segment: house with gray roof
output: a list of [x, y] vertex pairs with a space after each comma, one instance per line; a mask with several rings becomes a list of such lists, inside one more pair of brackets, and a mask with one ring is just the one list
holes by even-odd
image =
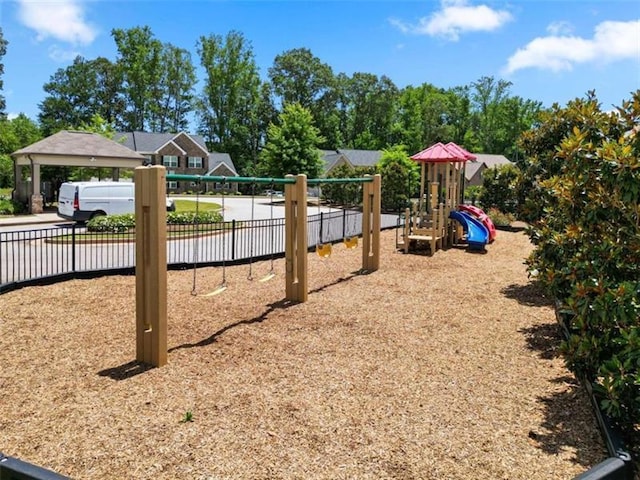
[[480, 154], [474, 153], [476, 159], [473, 161], [466, 162], [465, 169], [465, 184], [468, 186], [473, 186], [482, 185], [483, 181], [482, 174], [488, 168], [494, 168], [499, 166], [513, 163], [503, 155], [491, 154]]
[[325, 166], [325, 177], [334, 169], [342, 165], [347, 165], [353, 168], [362, 167], [374, 167], [378, 162], [382, 156], [382, 151], [378, 150], [337, 149], [335, 150], [322, 150], [321, 153]]
[[[213, 176], [232, 177], [239, 176], [236, 170], [232, 160], [228, 153], [219, 153], [215, 152], [209, 154], [209, 169], [206, 173], [206, 175]], [[205, 191], [238, 191], [238, 183], [232, 184], [228, 182], [223, 183], [219, 182], [213, 183], [205, 182]]]
[[[114, 135], [115, 141], [146, 157], [149, 164], [165, 166], [169, 174], [238, 176], [234, 165], [229, 155], [225, 153], [209, 152], [203, 138], [199, 135], [192, 135], [184, 132], [174, 133], [128, 132], [119, 132]], [[181, 193], [193, 189], [198, 186], [193, 182], [182, 182], [168, 181], [166, 190], [171, 193]]]

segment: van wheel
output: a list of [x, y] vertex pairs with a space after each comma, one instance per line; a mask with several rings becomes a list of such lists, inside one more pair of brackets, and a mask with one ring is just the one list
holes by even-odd
[[94, 219], [94, 218], [102, 216], [106, 216], [106, 213], [102, 211], [96, 211], [91, 215], [90, 219]]

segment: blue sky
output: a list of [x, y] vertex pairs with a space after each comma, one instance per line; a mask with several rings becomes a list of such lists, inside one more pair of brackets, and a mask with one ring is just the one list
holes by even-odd
[[4, 60], [4, 94], [9, 115], [24, 113], [33, 119], [37, 118], [39, 104], [44, 98], [42, 87], [57, 70], [68, 65], [77, 53], [89, 59], [102, 56], [115, 61], [116, 51], [110, 29], [148, 25], [158, 39], [191, 50], [194, 63], [198, 63], [195, 45], [200, 36], [239, 30], [252, 43], [257, 63], [264, 79], [276, 55], [293, 48], [305, 47], [338, 73], [366, 72], [390, 77], [398, 87], [428, 83], [445, 88], [468, 84], [485, 75], [512, 81], [511, 94], [541, 101], [546, 107], [557, 101], [562, 105], [594, 88], [605, 109], [618, 105], [640, 86], [640, 3], [636, 0], [530, 0], [526, 1], [460, 0], [420, 1], [355, 0], [351, 1], [243, 0], [148, 0], [113, 1], [97, 0], [0, 0], [0, 25], [9, 44]]

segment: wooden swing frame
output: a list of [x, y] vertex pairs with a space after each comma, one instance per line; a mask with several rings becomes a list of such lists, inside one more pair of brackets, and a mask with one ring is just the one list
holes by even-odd
[[[136, 217], [136, 361], [158, 367], [167, 364], [167, 264], [166, 181], [219, 181], [225, 177], [167, 174], [165, 167], [155, 165], [135, 168]], [[355, 179], [313, 179], [308, 181], [305, 175], [289, 175], [283, 179], [267, 179], [234, 177], [233, 181], [239, 183], [250, 183], [285, 184], [285, 259], [286, 267], [285, 284], [286, 300], [294, 302], [306, 302], [308, 298], [308, 275], [307, 185], [329, 182], [342, 183], [356, 182], [363, 184], [362, 253], [362, 272], [371, 272], [379, 269], [380, 251], [381, 204], [380, 199], [381, 175]], [[214, 295], [215, 291], [206, 295]]]

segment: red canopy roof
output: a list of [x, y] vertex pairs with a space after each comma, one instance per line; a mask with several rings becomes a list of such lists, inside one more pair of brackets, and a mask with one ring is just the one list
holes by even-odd
[[445, 145], [448, 149], [452, 149], [455, 151], [459, 154], [463, 155], [467, 160], [475, 160], [477, 157], [469, 152], [467, 150], [453, 142], [450, 142]]
[[475, 157], [465, 150], [455, 144], [451, 143], [457, 148], [447, 146], [439, 142], [422, 151], [417, 153], [410, 157], [413, 160], [420, 162], [432, 163], [457, 162], [461, 161], [465, 162]]

